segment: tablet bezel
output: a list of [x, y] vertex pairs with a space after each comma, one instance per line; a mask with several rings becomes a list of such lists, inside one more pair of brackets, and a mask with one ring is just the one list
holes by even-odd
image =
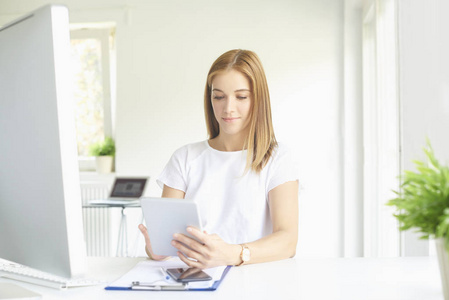
[[173, 238], [173, 234], [177, 233], [181, 233], [186, 235], [192, 237], [186, 230], [189, 225], [197, 228], [202, 231], [201, 220], [197, 204], [193, 200], [168, 198], [145, 197], [141, 199], [141, 205], [153, 252], [155, 255], [177, 256], [178, 249], [171, 245]]

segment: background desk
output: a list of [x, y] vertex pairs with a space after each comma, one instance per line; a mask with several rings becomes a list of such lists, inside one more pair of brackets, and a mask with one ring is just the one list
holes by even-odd
[[[385, 299], [404, 300], [443, 300], [437, 261], [435, 257], [412, 257], [408, 258], [392, 258], [372, 259], [366, 258], [344, 259], [292, 259], [269, 263], [232, 268], [218, 290], [214, 292], [165, 292], [143, 291], [106, 291], [103, 286], [70, 289], [65, 291], [60, 291], [24, 283], [14, 282], [20, 285], [43, 295], [43, 299], [185, 299], [227, 299], [270, 299], [274, 300], [295, 299], [310, 299], [375, 300]], [[111, 281], [122, 275], [144, 258], [89, 258], [89, 276], [101, 278]]]

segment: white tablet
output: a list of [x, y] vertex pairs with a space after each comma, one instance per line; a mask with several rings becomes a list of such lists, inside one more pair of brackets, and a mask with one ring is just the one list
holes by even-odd
[[197, 228], [202, 231], [201, 221], [198, 209], [197, 204], [191, 200], [184, 199], [162, 198], [141, 198], [141, 205], [152, 247], [153, 253], [158, 255], [177, 256], [178, 251], [171, 243], [174, 233], [181, 233], [190, 236], [185, 229], [190, 225]]

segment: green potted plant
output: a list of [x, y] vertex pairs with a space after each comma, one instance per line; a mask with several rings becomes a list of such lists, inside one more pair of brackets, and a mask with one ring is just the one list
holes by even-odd
[[89, 154], [96, 157], [96, 169], [98, 173], [111, 173], [113, 166], [113, 159], [115, 155], [115, 144], [114, 140], [110, 137], [105, 137], [105, 139], [90, 146], [89, 150]]
[[448, 257], [449, 245], [449, 167], [440, 163], [435, 157], [434, 152], [429, 142], [427, 142], [428, 147], [424, 149], [427, 158], [427, 162], [419, 161], [414, 161], [416, 167], [416, 171], [404, 171], [401, 177], [401, 191], [395, 191], [397, 198], [391, 200], [386, 204], [397, 208], [397, 212], [394, 216], [400, 221], [400, 230], [416, 229], [421, 235], [422, 240], [431, 238], [435, 239], [444, 295], [445, 299], [449, 300], [449, 261]]

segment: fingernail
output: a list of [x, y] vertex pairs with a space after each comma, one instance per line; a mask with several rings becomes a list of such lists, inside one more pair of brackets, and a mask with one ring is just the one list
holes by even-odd
[[190, 227], [188, 227], [187, 230], [188, 232], [192, 232], [194, 230]]
[[175, 233], [174, 235], [173, 233], [173, 236], [175, 239], [179, 237], [179, 235]]

